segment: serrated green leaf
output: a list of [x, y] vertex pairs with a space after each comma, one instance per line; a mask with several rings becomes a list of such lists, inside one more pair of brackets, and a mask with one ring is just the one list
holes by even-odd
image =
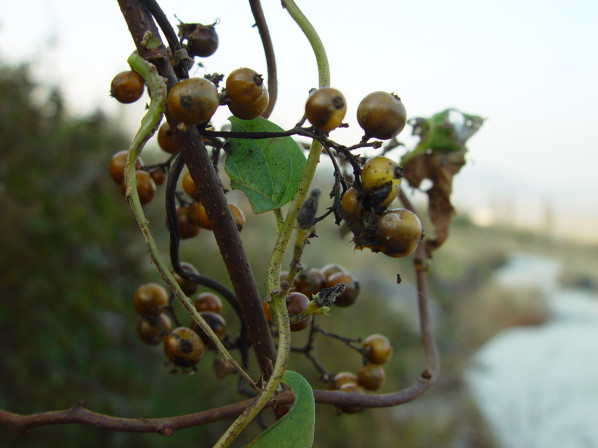
[[[290, 137], [278, 137], [266, 139], [231, 139], [226, 149], [225, 170], [230, 178], [232, 188], [243, 190], [249, 199], [255, 213], [261, 213], [278, 208], [291, 201], [295, 194], [302, 175], [306, 160], [304, 155], [297, 143]], [[232, 132], [279, 132], [283, 131], [279, 126], [261, 117], [251, 120], [242, 120], [231, 116]]]
[[296, 397], [295, 402], [287, 414], [257, 437], [249, 446], [252, 448], [308, 448], [312, 447], [314, 436], [315, 414], [315, 403], [312, 388], [305, 378], [295, 372], [287, 370], [283, 377], [283, 382], [289, 386], [293, 391]]

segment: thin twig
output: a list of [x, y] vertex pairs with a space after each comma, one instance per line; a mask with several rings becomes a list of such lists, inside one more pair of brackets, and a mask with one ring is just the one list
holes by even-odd
[[260, 0], [249, 0], [250, 7], [255, 20], [256, 25], [258, 29], [262, 43], [266, 60], [268, 75], [268, 86], [269, 102], [267, 108], [261, 115], [267, 119], [270, 115], [276, 103], [278, 91], [277, 72], [276, 62], [273, 45], [265, 17], [261, 5]]

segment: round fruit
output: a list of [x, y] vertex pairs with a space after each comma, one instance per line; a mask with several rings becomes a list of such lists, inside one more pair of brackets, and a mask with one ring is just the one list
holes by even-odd
[[[341, 385], [340, 391], [349, 393], [353, 393], [364, 394], [363, 389], [356, 383], [349, 383], [351, 382]], [[351, 414], [357, 413], [362, 411], [363, 407], [358, 406], [354, 405], [340, 405], [336, 407], [344, 413]]]
[[249, 68], [239, 68], [230, 73], [226, 81], [226, 89], [230, 101], [239, 104], [248, 104], [253, 103], [259, 99], [263, 94], [266, 91], [263, 76]]
[[271, 315], [269, 301], [263, 301], [262, 304], [263, 311], [267, 321], [270, 322], [272, 322], [272, 317]]
[[222, 313], [223, 307], [221, 300], [218, 296], [210, 292], [202, 292], [195, 298], [193, 303], [197, 311], [201, 313], [206, 311], [213, 312], [218, 314]]
[[[112, 179], [119, 185], [123, 182], [124, 178], [124, 171], [126, 163], [128, 151], [124, 150], [118, 152], [113, 155], [109, 163], [109, 173]], [[143, 167], [143, 164], [139, 156], [136, 160], [135, 169], [140, 171]]]
[[187, 239], [195, 237], [200, 231], [200, 227], [191, 219], [189, 206], [182, 205], [177, 207], [176, 211], [179, 231], [179, 235], [181, 239]]
[[189, 212], [191, 220], [201, 227], [208, 230], [212, 230], [212, 226], [207, 216], [207, 214], [201, 202], [194, 202], [189, 205]]
[[140, 286], [135, 293], [133, 297], [133, 305], [138, 314], [145, 316], [156, 316], [161, 313], [163, 308], [168, 305], [169, 297], [165, 288], [155, 283], [148, 283]]
[[228, 106], [231, 113], [236, 117], [245, 120], [251, 120], [261, 115], [267, 108], [269, 101], [269, 95], [266, 89], [264, 90], [261, 96], [256, 99], [256, 100], [249, 103], [242, 103], [229, 100]]
[[186, 35], [187, 40], [186, 49], [190, 57], [198, 56], [201, 57], [208, 57], [215, 53], [218, 47], [219, 43], [218, 35], [215, 30], [214, 26], [208, 26], [199, 24], [195, 24], [195, 28], [191, 33]]
[[326, 282], [326, 287], [329, 288], [333, 287], [340, 283], [345, 283], [345, 289], [343, 293], [335, 299], [334, 305], [345, 307], [352, 305], [358, 298], [360, 291], [360, 286], [359, 282], [355, 280], [351, 274], [346, 272], [338, 272], [329, 277]]
[[398, 195], [400, 188], [401, 180], [403, 176], [402, 169], [397, 163], [386, 157], [378, 156], [367, 160], [362, 168], [361, 177], [361, 183], [364, 190], [368, 195], [371, 203], [376, 206], [387, 207]]
[[111, 89], [110, 94], [120, 102], [126, 104], [134, 102], [140, 98], [144, 90], [144, 80], [136, 71], [126, 71], [118, 74], [114, 77], [111, 83]]
[[422, 236], [422, 225], [416, 214], [406, 209], [392, 209], [384, 212], [379, 218], [376, 232], [379, 243], [379, 249], [385, 254], [389, 256], [398, 258], [410, 255], [416, 248]]
[[330, 384], [329, 389], [334, 390], [338, 390], [345, 384], [358, 384], [358, 376], [351, 372], [339, 372], [334, 376], [333, 380]]
[[[286, 300], [286, 305], [288, 313], [290, 317], [294, 316], [304, 311], [310, 302], [309, 298], [302, 293], [294, 292], [287, 295]], [[291, 324], [290, 328], [293, 332], [302, 330], [308, 327], [313, 319], [313, 315], [310, 315], [309, 317], [293, 324]]]
[[332, 275], [337, 273], [340, 272], [347, 272], [345, 268], [338, 264], [334, 263], [330, 263], [321, 268], [321, 272], [325, 279], [326, 281]]
[[[153, 179], [150, 174], [145, 171], [138, 170], [135, 172], [136, 184], [136, 188], [139, 198], [141, 205], [144, 205], [150, 202], [155, 197], [156, 189], [156, 185]], [[124, 196], [126, 193], [126, 186], [124, 181], [121, 185], [121, 189]]]
[[341, 201], [341, 206], [343, 211], [343, 215], [346, 221], [351, 224], [357, 225], [361, 224], [363, 215], [363, 206], [357, 197], [357, 191], [354, 187], [350, 187], [343, 195]]
[[358, 371], [358, 380], [359, 384], [366, 389], [371, 390], [376, 390], [380, 389], [383, 385], [386, 379], [385, 370], [383, 366], [376, 364], [367, 364]]
[[305, 109], [305, 114], [310, 123], [317, 129], [324, 132], [329, 132], [336, 128], [341, 124], [346, 112], [346, 101], [341, 92], [336, 89], [329, 87], [323, 87], [311, 93], [306, 102]]
[[197, 199], [198, 193], [197, 189], [193, 180], [190, 174], [191, 173], [187, 171], [183, 176], [181, 183], [182, 185], [183, 190], [190, 196], [195, 199]]
[[199, 124], [208, 122], [215, 112], [219, 104], [219, 98], [216, 86], [209, 80], [202, 78], [189, 78], [180, 81], [174, 85], [168, 93], [167, 102], [167, 106], [170, 113], [178, 120], [188, 124]]
[[174, 134], [167, 121], [165, 121], [159, 128], [157, 137], [158, 143], [161, 149], [168, 153], [173, 154], [178, 153], [179, 149], [175, 139]]
[[273, 406], [273, 410], [276, 418], [276, 420], [280, 420], [283, 417], [289, 412], [292, 407], [292, 404], [286, 404], [278, 403]]
[[158, 186], [163, 185], [165, 182], [167, 178], [167, 174], [164, 169], [158, 168], [154, 168], [149, 171], [150, 175], [154, 181], [154, 183]]
[[[185, 295], [189, 296], [195, 293], [199, 286], [196, 282], [187, 279], [180, 276], [180, 275], [173, 271], [173, 276], [181, 289]], [[192, 274], [199, 275], [199, 273], [195, 266], [190, 263], [186, 262], [179, 262], [183, 270], [184, 271]]]
[[[213, 312], [205, 311], [200, 313], [200, 314], [217, 336], [220, 341], [225, 337], [227, 330], [226, 322], [220, 314]], [[191, 329], [199, 335], [206, 347], [212, 348], [216, 346], [212, 341], [199, 325], [193, 320], [191, 323]]]
[[382, 139], [389, 139], [394, 137], [402, 131], [406, 124], [407, 119], [406, 110], [400, 98], [394, 94], [378, 91], [370, 94], [363, 98], [358, 107], [357, 112], [357, 119], [359, 124], [367, 136]]
[[364, 339], [364, 348], [367, 350], [366, 357], [369, 362], [375, 364], [382, 364], [386, 362], [391, 358], [393, 351], [392, 345], [388, 338], [381, 334], [373, 334]]
[[168, 334], [164, 341], [164, 350], [168, 359], [177, 366], [182, 367], [191, 367], [198, 363], [203, 355], [205, 347], [200, 337], [194, 331], [189, 328], [183, 327], [178, 327]]
[[319, 269], [311, 268], [310, 269], [302, 271], [295, 277], [293, 284], [295, 290], [305, 295], [311, 299], [316, 294], [320, 292], [325, 286], [325, 278]]
[[246, 220], [244, 214], [240, 208], [235, 204], [231, 203], [229, 203], [229, 208], [231, 212], [231, 214], [236, 225], [238, 231], [241, 232], [245, 225]]
[[161, 313], [157, 316], [141, 316], [138, 323], [137, 330], [138, 335], [143, 342], [149, 345], [156, 345], [163, 341], [170, 331], [172, 326], [170, 318], [164, 313]]

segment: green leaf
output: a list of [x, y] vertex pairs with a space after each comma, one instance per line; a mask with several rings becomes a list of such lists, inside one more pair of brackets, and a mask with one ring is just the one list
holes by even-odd
[[[290, 136], [264, 139], [231, 139], [226, 149], [227, 155], [225, 165], [225, 170], [230, 178], [232, 188], [243, 190], [249, 199], [255, 213], [261, 213], [278, 208], [291, 201], [295, 194], [302, 175], [306, 160], [304, 155], [297, 143]], [[242, 120], [231, 116], [232, 132], [279, 132], [283, 131], [279, 126], [261, 117], [251, 120]]]
[[307, 448], [312, 447], [314, 436], [315, 414], [315, 403], [311, 386], [301, 375], [295, 372], [286, 370], [282, 381], [292, 389], [296, 397], [295, 402], [287, 414], [257, 437], [249, 446], [252, 448]]

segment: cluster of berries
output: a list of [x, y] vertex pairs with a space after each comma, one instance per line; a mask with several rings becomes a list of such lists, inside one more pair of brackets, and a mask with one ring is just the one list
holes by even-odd
[[[171, 320], [167, 313], [170, 300], [165, 288], [155, 283], [149, 283], [139, 286], [133, 297], [133, 305], [139, 316], [137, 331], [141, 340], [148, 345], [157, 345], [162, 343], [166, 357], [174, 366], [182, 369], [193, 368], [201, 359], [206, 348], [214, 348], [214, 343], [193, 319], [188, 327], [181, 326], [173, 329]], [[221, 314], [223, 308], [221, 300], [214, 293], [204, 292], [198, 294], [193, 300], [194, 306], [220, 340], [224, 340], [227, 333], [226, 321]], [[197, 284], [185, 281], [178, 276], [177, 280], [185, 293], [191, 295], [197, 290]], [[184, 268], [194, 270], [191, 265]]]
[[[281, 288], [287, 289], [290, 286], [290, 291], [286, 298], [286, 304], [288, 313], [290, 318], [300, 315], [307, 307], [314, 298], [325, 288], [333, 288], [341, 283], [344, 283], [344, 291], [335, 299], [334, 304], [341, 307], [346, 307], [352, 305], [358, 298], [360, 291], [360, 284], [346, 268], [334, 263], [325, 265], [322, 269], [313, 268], [307, 269], [300, 272], [295, 277], [292, 285], [288, 285], [287, 279], [288, 271], [282, 271], [279, 277]], [[291, 323], [291, 331], [301, 331], [308, 327], [314, 316], [309, 314], [305, 319]], [[269, 301], [263, 301], [263, 307], [268, 321], [272, 321], [269, 304]]]
[[[385, 369], [383, 365], [391, 358], [393, 352], [393, 348], [389, 339], [381, 334], [377, 333], [366, 337], [363, 342], [364, 364], [357, 374], [346, 371], [340, 372], [335, 375], [330, 383], [330, 389], [353, 393], [365, 393], [364, 389], [372, 391], [378, 390], [384, 385], [386, 377]], [[355, 413], [360, 412], [363, 408], [356, 406], [338, 406], [339, 411], [346, 413]]]
[[409, 210], [403, 208], [387, 209], [399, 193], [402, 176], [402, 169], [397, 163], [385, 157], [377, 156], [367, 160], [362, 169], [360, 178], [342, 195], [342, 208], [345, 221], [354, 234], [354, 241], [358, 249], [366, 247], [375, 252], [381, 252], [392, 257], [404, 257], [412, 253], [417, 246], [423, 234], [422, 225], [417, 215]]

